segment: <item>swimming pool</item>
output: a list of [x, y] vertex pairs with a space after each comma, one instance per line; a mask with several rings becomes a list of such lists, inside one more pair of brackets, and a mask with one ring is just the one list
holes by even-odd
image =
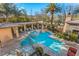
[[52, 52], [60, 54], [58, 53], [61, 53], [61, 47], [62, 47], [64, 43], [60, 41], [53, 38], [50, 38], [49, 36], [54, 34], [51, 32], [42, 32], [34, 31], [32, 32], [25, 38], [21, 41], [21, 46], [24, 46], [32, 44], [41, 44], [51, 49], [52, 51]]

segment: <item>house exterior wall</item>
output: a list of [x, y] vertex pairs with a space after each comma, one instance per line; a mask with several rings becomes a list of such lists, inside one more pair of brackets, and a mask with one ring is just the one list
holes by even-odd
[[13, 37], [12, 33], [11, 28], [1, 28], [0, 31], [0, 40], [1, 42], [5, 42], [9, 40], [13, 39]]
[[65, 23], [63, 28], [63, 32], [66, 32], [69, 28], [70, 27], [68, 23], [66, 22], [71, 21], [71, 15], [67, 15], [69, 16], [66, 16]]

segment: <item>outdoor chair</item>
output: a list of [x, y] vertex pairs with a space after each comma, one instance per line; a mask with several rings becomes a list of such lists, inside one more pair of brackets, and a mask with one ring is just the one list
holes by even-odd
[[68, 51], [67, 56], [75, 56], [77, 51], [77, 49], [73, 47], [70, 47]]

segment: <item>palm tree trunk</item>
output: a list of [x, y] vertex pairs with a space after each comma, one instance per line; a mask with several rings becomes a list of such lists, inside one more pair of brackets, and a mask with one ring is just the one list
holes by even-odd
[[51, 13], [51, 25], [53, 25], [53, 13]]

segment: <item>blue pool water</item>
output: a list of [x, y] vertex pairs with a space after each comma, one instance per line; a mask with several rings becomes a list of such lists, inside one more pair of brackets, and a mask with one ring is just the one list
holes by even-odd
[[57, 53], [62, 53], [60, 51], [62, 46], [64, 43], [60, 41], [49, 37], [49, 36], [53, 34], [50, 32], [38, 32], [34, 31], [32, 32], [27, 36], [29, 37], [24, 38], [21, 42], [21, 46], [26, 46], [32, 44], [37, 44], [38, 43], [43, 45], [49, 48], [54, 52]]

